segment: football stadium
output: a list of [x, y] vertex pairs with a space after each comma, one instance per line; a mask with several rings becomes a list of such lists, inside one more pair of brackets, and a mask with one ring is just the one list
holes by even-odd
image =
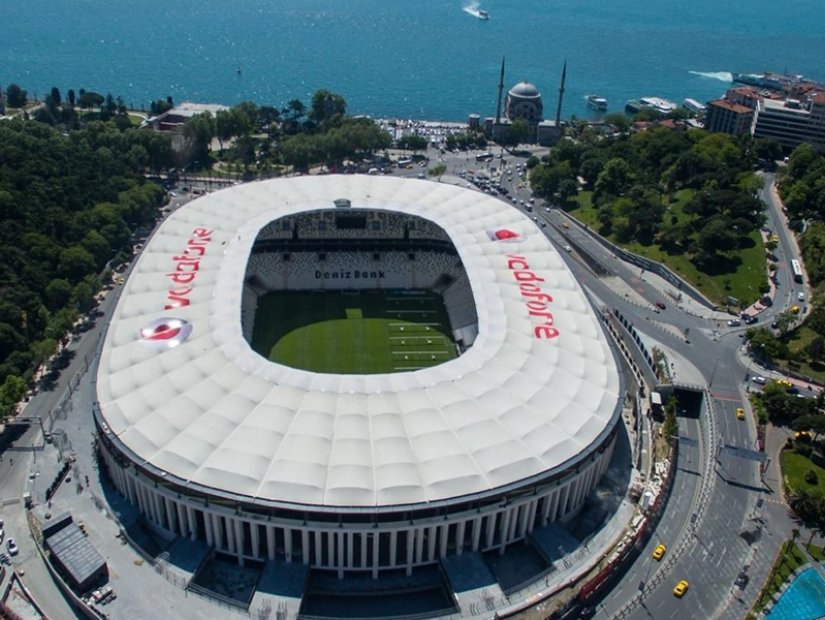
[[447, 184], [367, 175], [337, 175], [283, 179], [240, 185], [200, 197], [175, 212], [159, 226], [134, 265], [109, 325], [98, 368], [96, 421], [101, 461], [114, 486], [153, 526], [175, 536], [201, 542], [241, 564], [267, 561], [300, 567], [335, 578], [410, 576], [463, 554], [503, 554], [539, 529], [574, 518], [610, 463], [622, 406], [623, 385], [617, 362], [599, 318], [557, 250], [528, 217], [494, 197]]

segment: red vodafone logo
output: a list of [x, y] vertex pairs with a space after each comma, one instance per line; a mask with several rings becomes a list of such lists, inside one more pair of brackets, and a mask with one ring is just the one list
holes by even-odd
[[503, 228], [494, 230], [487, 231], [487, 234], [492, 241], [507, 242], [512, 242], [517, 241], [521, 238], [520, 234], [512, 230]]
[[175, 347], [183, 343], [191, 333], [192, 327], [188, 322], [182, 319], [165, 317], [153, 321], [139, 331], [139, 342], [145, 346], [156, 349], [167, 349]]

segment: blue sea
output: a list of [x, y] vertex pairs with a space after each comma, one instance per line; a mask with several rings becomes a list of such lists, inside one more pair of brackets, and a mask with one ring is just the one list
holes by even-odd
[[825, 35], [822, 0], [677, 1], [569, 0], [482, 0], [478, 6], [491, 14], [488, 22], [476, 18], [461, 0], [129, 0], [0, 0], [0, 86], [16, 83], [41, 98], [52, 86], [111, 93], [137, 109], [158, 98], [232, 104], [245, 100], [282, 107], [294, 97], [308, 103], [314, 91], [323, 87], [346, 97], [349, 113], [386, 117], [461, 121], [471, 113], [491, 116], [495, 111], [501, 58], [506, 57], [505, 86], [527, 79], [543, 92], [546, 118], [555, 115], [561, 69], [566, 58], [568, 69], [562, 117], [593, 117], [584, 100], [587, 93], [607, 97], [611, 111], [622, 111], [626, 99], [655, 95], [681, 102], [686, 96], [705, 101], [720, 96], [729, 85], [730, 72], [786, 71], [825, 81]]

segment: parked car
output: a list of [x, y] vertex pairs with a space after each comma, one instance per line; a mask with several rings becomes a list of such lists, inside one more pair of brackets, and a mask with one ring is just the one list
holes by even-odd
[[731, 319], [727, 321], [727, 325], [730, 327], [736, 327], [741, 325], [741, 321], [737, 319]]
[[758, 317], [753, 315], [745, 315], [743, 318], [744, 323], [747, 325], [752, 325], [758, 322]]
[[666, 308], [666, 306], [664, 302], [660, 300], [655, 301], [655, 305], [658, 309], [663, 310], [667, 309]]
[[762, 385], [766, 384], [766, 380], [765, 377], [759, 376], [754, 376], [752, 379], [753, 382]]
[[18, 551], [19, 551], [17, 546], [13, 538], [9, 538], [7, 541], [7, 548], [10, 555], [13, 556], [17, 555]]

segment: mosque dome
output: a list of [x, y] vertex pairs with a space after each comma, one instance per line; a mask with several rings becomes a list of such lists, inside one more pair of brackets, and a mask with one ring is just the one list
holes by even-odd
[[524, 98], [532, 98], [541, 97], [540, 93], [534, 84], [526, 81], [522, 81], [515, 85], [509, 90], [508, 94], [512, 96]]

